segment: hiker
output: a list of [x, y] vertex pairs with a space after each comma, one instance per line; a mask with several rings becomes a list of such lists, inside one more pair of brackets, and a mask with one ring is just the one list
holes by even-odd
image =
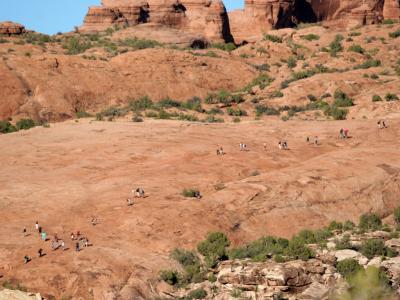
[[382, 129], [381, 122], [381, 120], [380, 120], [376, 123], [378, 124], [378, 128], [381, 129]]
[[382, 126], [383, 128], [387, 128], [385, 121], [382, 121]]
[[76, 237], [78, 240], [81, 234], [79, 230], [76, 232]]
[[220, 154], [220, 150], [218, 148], [216, 151], [217, 156], [221, 155]]
[[145, 193], [143, 189], [141, 188], [137, 188], [135, 191], [135, 197], [138, 198], [144, 198]]
[[247, 149], [247, 145], [245, 144], [243, 144], [243, 151], [249, 151]]
[[133, 202], [131, 198], [128, 198], [127, 200], [127, 204], [128, 206], [132, 206], [133, 204]]
[[59, 239], [57, 233], [54, 234], [54, 239], [57, 244]]
[[41, 247], [38, 251], [38, 254], [39, 258], [43, 256], [43, 250]]
[[74, 233], [71, 233], [71, 240], [75, 240], [75, 236]]
[[310, 140], [309, 136], [307, 136], [306, 141], [309, 145], [310, 142]]
[[347, 139], [348, 138], [348, 134], [349, 130], [348, 129], [344, 129], [344, 138]]
[[64, 251], [65, 249], [65, 244], [64, 240], [61, 240], [61, 247]]
[[220, 155], [224, 155], [225, 154], [223, 148], [224, 147], [220, 147], [219, 151]]
[[52, 251], [53, 251], [57, 250], [59, 247], [59, 246], [58, 242], [54, 241], [53, 240], [51, 245]]
[[318, 136], [315, 136], [315, 140], [314, 141], [315, 145], [317, 145], [317, 147], [319, 143], [318, 138]]
[[87, 238], [85, 241], [85, 246], [86, 248], [89, 247], [89, 241]]
[[30, 259], [28, 255], [25, 255], [24, 258], [24, 262], [26, 265], [29, 261], [30, 262], [31, 259]]
[[27, 230], [25, 226], [23, 229], [23, 234], [25, 238], [27, 235]]
[[268, 150], [267, 149], [267, 144], [265, 142], [263, 145], [264, 151]]
[[36, 231], [40, 230], [39, 229], [39, 225], [38, 221], [36, 221], [35, 226]]
[[279, 140], [278, 146], [281, 151], [283, 148], [282, 142], [280, 141]]
[[288, 146], [287, 141], [284, 141], [283, 144], [283, 148], [284, 150], [288, 150]]
[[46, 232], [42, 232], [41, 234], [41, 238], [44, 242], [45, 240], [46, 242], [47, 236]]
[[39, 236], [42, 232], [42, 227], [40, 225], [38, 228]]
[[243, 143], [241, 143], [239, 144], [240, 150], [241, 151], [243, 151]]
[[201, 199], [202, 197], [199, 191], [195, 191], [194, 193], [194, 197], [198, 199]]
[[97, 223], [97, 218], [94, 216], [92, 216], [91, 223], [94, 227]]
[[341, 128], [339, 134], [340, 132], [340, 138], [343, 139], [344, 137], [344, 132], [343, 128]]
[[76, 252], [79, 252], [80, 251], [80, 247], [79, 242], [76, 242], [75, 247]]

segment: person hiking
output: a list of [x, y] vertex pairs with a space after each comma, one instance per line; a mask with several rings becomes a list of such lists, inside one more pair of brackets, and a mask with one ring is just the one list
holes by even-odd
[[268, 150], [267, 149], [267, 144], [265, 142], [263, 145], [264, 151]]
[[75, 240], [75, 236], [74, 233], [71, 233], [71, 240]]
[[85, 241], [85, 246], [86, 248], [89, 247], [89, 241], [87, 238]]
[[25, 255], [24, 258], [24, 262], [26, 265], [29, 261], [30, 262], [31, 259], [30, 259], [28, 255]]
[[65, 249], [65, 244], [64, 240], [61, 240], [61, 247], [64, 251]]
[[94, 216], [93, 215], [91, 219], [91, 223], [94, 227], [97, 223], [97, 218]]
[[310, 143], [310, 139], [308, 135], [307, 137], [306, 139], [306, 143], [310, 144], [308, 143]]
[[43, 233], [42, 232], [42, 227], [40, 226], [39, 225], [38, 230], [39, 234]]
[[319, 143], [318, 136], [315, 136], [315, 140], [314, 141], [315, 145], [318, 145]]
[[76, 242], [75, 247], [76, 252], [79, 252], [80, 251], [80, 247], [79, 242]]
[[41, 235], [41, 239], [44, 241], [46, 241], [47, 237], [45, 236], [47, 236], [46, 232], [42, 232]]
[[41, 247], [38, 251], [38, 256], [39, 258], [43, 256], [43, 250]]
[[130, 198], [127, 199], [127, 204], [128, 206], [132, 206], [133, 204], [132, 199]]
[[39, 225], [38, 221], [36, 221], [35, 226], [36, 231], [40, 230], [39, 229]]
[[221, 153], [219, 154], [223, 156], [225, 154], [222, 146], [221, 148], [220, 146], [219, 152]]
[[341, 134], [339, 135], [342, 140], [344, 137], [344, 131], [342, 127], [339, 132]]
[[23, 236], [26, 237], [27, 235], [27, 230], [25, 226], [23, 229]]
[[54, 239], [57, 244], [59, 240], [57, 233], [54, 234]]

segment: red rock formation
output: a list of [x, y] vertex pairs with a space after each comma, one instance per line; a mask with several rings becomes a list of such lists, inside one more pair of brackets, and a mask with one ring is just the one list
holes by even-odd
[[225, 28], [228, 26], [227, 15], [225, 8], [221, 0], [184, 0], [180, 1], [174, 0], [150, 0], [146, 1], [134, 0], [104, 0], [101, 7], [91, 7], [85, 19], [84, 24], [80, 29], [83, 32], [91, 32], [102, 31], [114, 25], [118, 25], [133, 26], [142, 23], [152, 23], [159, 24], [181, 30], [203, 35], [207, 39], [217, 41], [229, 40], [229, 29]]
[[386, 19], [399, 19], [400, 17], [400, 1], [396, 0], [385, 0], [383, 10], [383, 17]]
[[0, 34], [9, 35], [18, 35], [26, 32], [25, 28], [23, 25], [16, 23], [8, 21], [4, 22], [0, 22]]

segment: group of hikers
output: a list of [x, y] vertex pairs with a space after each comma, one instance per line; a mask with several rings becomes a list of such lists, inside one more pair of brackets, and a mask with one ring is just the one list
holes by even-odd
[[[83, 247], [90, 247], [89, 241], [86, 237], [81, 234], [79, 230], [75, 233], [71, 233], [71, 241], [75, 243], [75, 249], [78, 253]], [[53, 238], [51, 242], [51, 251], [55, 251], [60, 248], [64, 251], [69, 249], [66, 247], [65, 240], [59, 238], [57, 233], [54, 233]], [[45, 242], [49, 240], [47, 234], [40, 225], [38, 221], [36, 221], [35, 226], [35, 230], [38, 234], [41, 240]], [[44, 252], [43, 248], [39, 248], [37, 252], [39, 258], [40, 258], [46, 255]], [[24, 255], [24, 263], [26, 264], [28, 263], [33, 259], [28, 255]], [[23, 229], [23, 236], [26, 237], [29, 235], [25, 226]], [[91, 222], [94, 226], [97, 222], [97, 218], [93, 216]]]
[[379, 120], [377, 123], [379, 129], [383, 129], [388, 127], [387, 126], [385, 120]]
[[306, 141], [308, 144], [313, 144], [317, 146], [319, 145], [319, 140], [318, 136], [316, 136], [314, 137], [314, 141], [311, 140], [313, 139], [309, 137], [309, 136], [307, 136]]
[[132, 197], [127, 198], [127, 206], [133, 206], [133, 202], [132, 198], [143, 198], [145, 198], [145, 192], [143, 188], [139, 187], [138, 188], [131, 190]]

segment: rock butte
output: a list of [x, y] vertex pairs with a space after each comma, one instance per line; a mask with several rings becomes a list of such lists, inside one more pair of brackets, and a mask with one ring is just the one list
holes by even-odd
[[16, 35], [21, 34], [26, 32], [25, 28], [23, 25], [16, 23], [8, 21], [4, 22], [0, 22], [0, 34], [7, 35]]
[[335, 25], [348, 26], [371, 24], [377, 23], [384, 19], [398, 19], [400, 15], [400, 8], [398, 0], [337, 0], [329, 1], [313, 0], [309, 1], [301, 0], [246, 0], [244, 9], [227, 13], [222, 0], [151, 0], [146, 1], [138, 0], [102, 0], [102, 6], [90, 7], [83, 25], [79, 30], [83, 32], [92, 32], [103, 31], [115, 25], [124, 26], [139, 26], [144, 23], [155, 23], [193, 33], [193, 40], [202, 38], [208, 41], [222, 41], [229, 42], [234, 41], [238, 43], [253, 41], [260, 38], [265, 31], [276, 28], [292, 27], [302, 22], [335, 21]]

